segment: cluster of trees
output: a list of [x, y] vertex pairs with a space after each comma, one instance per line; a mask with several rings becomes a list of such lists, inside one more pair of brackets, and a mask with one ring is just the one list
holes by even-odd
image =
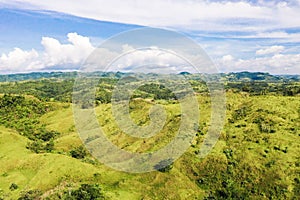
[[225, 158], [221, 156], [208, 156], [193, 172], [194, 178], [199, 187], [209, 192], [208, 193], [205, 199], [273, 199], [274, 197], [277, 199], [288, 199], [288, 197], [292, 197], [296, 200], [297, 196], [296, 190], [292, 195], [289, 191], [289, 184], [282, 181], [282, 176], [279, 169], [271, 165], [261, 166], [255, 164], [255, 161], [249, 162], [242, 156], [237, 153], [232, 148], [228, 148], [223, 151]]
[[67, 102], [71, 102], [74, 81], [73, 79], [69, 79], [63, 80], [57, 79], [53, 80], [49, 79], [45, 79], [41, 80], [30, 81], [20, 82], [13, 82], [2, 84], [0, 88], [0, 93], [5, 94], [31, 95], [43, 101], [54, 101]]
[[228, 82], [225, 88], [228, 90], [232, 90], [236, 92], [245, 92], [249, 93], [253, 95], [260, 95], [273, 94], [287, 96], [295, 96], [300, 94], [300, 84], [296, 82], [284, 83], [277, 83], [257, 82]]
[[44, 152], [50, 152], [54, 149], [54, 144], [53, 139], [59, 135], [59, 133], [55, 131], [50, 131], [46, 129], [45, 125], [40, 122], [39, 119], [40, 116], [54, 109], [51, 105], [40, 101], [33, 98], [25, 98], [24, 96], [12, 95], [8, 95], [6, 94], [2, 97], [0, 97], [0, 123], [5, 126], [9, 128], [13, 128], [17, 130], [20, 134], [26, 137], [31, 140], [26, 147], [37, 153]]
[[[75, 188], [70, 190], [58, 191], [57, 193], [53, 194], [49, 197], [45, 198], [48, 199], [55, 199], [76, 200], [100, 200], [105, 199], [103, 194], [102, 189], [99, 184], [91, 184], [83, 183], [85, 184], [81, 184], [79, 188]], [[18, 199], [19, 200], [33, 200], [40, 199], [43, 194], [40, 190], [30, 190], [26, 191], [23, 191]]]
[[138, 88], [138, 90], [143, 92], [147, 94], [149, 98], [150, 97], [151, 97], [156, 100], [161, 99], [168, 100], [172, 100], [176, 99], [176, 97], [174, 93], [169, 89], [167, 88], [163, 85], [154, 83], [149, 83], [151, 84], [145, 84]]
[[103, 195], [101, 187], [97, 184], [83, 184], [77, 189], [75, 189], [70, 192], [65, 192], [64, 197], [64, 199], [69, 200], [99, 200], [104, 199], [104, 195]]
[[[243, 94], [238, 94], [236, 100], [239, 104], [233, 103], [229, 98], [227, 104], [228, 123], [226, 124], [220, 137], [220, 145], [216, 153], [212, 153], [196, 164], [191, 162], [186, 166], [188, 176], [195, 181], [200, 188], [207, 192], [206, 199], [299, 199], [299, 182], [298, 176], [300, 167], [299, 156], [293, 153], [298, 150], [298, 145], [294, 142], [300, 134], [297, 126], [300, 118], [299, 103], [298, 99], [294, 97], [254, 97]], [[259, 105], [260, 101], [267, 101], [268, 103]], [[187, 159], [181, 163], [189, 163]], [[293, 101], [289, 106], [288, 101]], [[193, 153], [197, 154], [197, 150]]]
[[[0, 93], [30, 95], [34, 96], [43, 101], [48, 101], [71, 102], [72, 100], [74, 82], [75, 78], [67, 78], [63, 79], [48, 79], [34, 80], [19, 82], [12, 82], [2, 83], [0, 89]], [[225, 86], [225, 90], [231, 90], [235, 92], [246, 92], [255, 95], [262, 95], [271, 94], [289, 96], [295, 96], [300, 94], [300, 83], [291, 81], [281, 82], [283, 81], [271, 82], [261, 81], [261, 78], [255, 79], [251, 81], [228, 81]], [[140, 86], [133, 94], [132, 98], [152, 98], [156, 100], [160, 99], [167, 100], [172, 100], [177, 98], [173, 92], [162, 84], [154, 83], [147, 83]], [[97, 103], [95, 104], [107, 103], [111, 103], [112, 93], [117, 83], [120, 79], [116, 76], [99, 77], [99, 82], [97, 85], [95, 96], [95, 102], [90, 102], [90, 104]], [[193, 74], [194, 75], [187, 75], [186, 77], [195, 92], [200, 93], [205, 93], [209, 92], [208, 88], [204, 81], [199, 77]], [[264, 76], [258, 73], [257, 77], [261, 77]], [[89, 88], [84, 88], [83, 92]]]
[[77, 72], [34, 72], [30, 73], [13, 74], [1, 75], [0, 76], [0, 82], [9, 82], [20, 81], [29, 80], [48, 79], [52, 78], [63, 79], [74, 78], [77, 76]]
[[78, 147], [77, 147], [71, 150], [70, 153], [71, 157], [78, 159], [82, 159], [86, 157], [88, 155], [88, 151], [84, 148], [86, 147], [80, 146]]

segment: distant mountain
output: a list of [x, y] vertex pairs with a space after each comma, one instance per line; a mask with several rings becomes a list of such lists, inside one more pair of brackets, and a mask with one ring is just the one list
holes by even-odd
[[241, 72], [224, 74], [222, 76], [226, 81], [231, 82], [241, 82], [248, 81], [252, 82], [253, 81], [273, 82], [292, 81], [299, 81], [300, 79], [300, 75], [272, 75], [268, 73], [260, 72], [251, 72], [243, 71], [245, 72]]
[[280, 77], [284, 79], [287, 79], [293, 81], [300, 81], [300, 75], [278, 75], [278, 77]]
[[43, 79], [56, 78], [65, 79], [70, 78], [74, 78], [77, 76], [77, 72], [33, 72], [31, 73], [26, 73], [14, 74], [0, 75], [0, 82], [10, 82], [17, 81], [34, 80]]
[[[183, 75], [189, 78], [194, 79], [200, 79], [204, 77], [214, 80], [220, 79], [226, 82], [281, 82], [300, 81], [300, 75], [272, 75], [268, 73], [260, 72], [249, 72], [245, 71], [243, 72], [239, 72], [223, 73], [210, 75], [198, 74], [191, 74], [188, 72], [180, 72], [179, 75]], [[4, 75], [0, 75], [0, 82], [6, 82], [23, 81], [28, 80], [49, 79], [53, 78], [66, 79], [72, 79], [77, 78], [78, 72], [31, 72], [33, 73], [12, 74]], [[121, 72], [93, 72], [92, 75], [102, 77], [120, 78], [129, 74]]]

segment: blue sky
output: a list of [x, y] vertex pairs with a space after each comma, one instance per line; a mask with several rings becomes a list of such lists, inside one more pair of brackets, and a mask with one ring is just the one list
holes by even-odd
[[10, 49], [16, 47], [27, 49], [35, 48], [40, 50], [40, 39], [44, 36], [56, 38], [63, 42], [66, 42], [66, 35], [71, 32], [76, 32], [81, 35], [88, 36], [91, 38], [107, 38], [117, 33], [135, 28], [140, 26], [122, 24], [82, 18], [51, 11], [35, 11], [18, 9], [6, 8], [5, 7], [0, 9], [0, 26], [1, 30], [0, 35], [1, 44], [5, 44], [0, 48], [8, 48]]
[[[220, 72], [243, 71], [262, 71], [274, 74], [300, 74], [300, 0], [278, 1], [271, 1], [257, 0], [253, 1], [239, 0], [230, 1], [194, 0], [154, 0], [150, 2], [145, 0], [138, 1], [132, 0], [123, 1], [117, 0], [106, 1], [102, 0], [79, 1], [63, 0], [25, 0], [21, 1], [9, 0], [0, 0], [0, 73], [14, 73], [34, 71], [71, 70], [76, 70], [88, 55], [104, 40], [116, 34], [143, 26], [166, 28], [179, 32], [196, 41], [207, 53], [217, 66]], [[151, 59], [152, 54], [141, 54], [144, 58]], [[144, 59], [139, 59], [141, 63]]]

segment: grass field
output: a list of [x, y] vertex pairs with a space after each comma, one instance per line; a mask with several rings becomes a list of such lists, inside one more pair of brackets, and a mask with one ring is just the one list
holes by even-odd
[[[298, 199], [299, 189], [300, 155], [299, 157], [300, 147], [299, 139], [300, 133], [300, 97], [266, 96], [250, 96], [246, 93], [235, 93], [227, 92], [227, 109], [225, 126], [216, 145], [210, 154], [204, 158], [198, 158], [197, 153], [208, 130], [210, 120], [210, 99], [206, 95], [198, 96], [201, 117], [199, 124], [199, 129], [190, 147], [184, 155], [174, 162], [170, 171], [166, 172], [157, 171], [140, 174], [133, 174], [115, 171], [98, 162], [89, 155], [82, 159], [77, 159], [70, 156], [70, 150], [82, 145], [74, 124], [72, 107], [67, 104], [56, 103], [58, 108], [41, 116], [39, 120], [46, 125], [46, 130], [55, 130], [61, 133], [54, 141], [55, 150], [51, 153], [45, 153], [35, 154], [25, 147], [29, 140], [12, 129], [0, 126], [0, 197], [6, 199], [17, 199], [23, 191], [40, 190], [43, 198], [57, 199], [59, 194], [77, 187], [84, 183], [99, 183], [106, 199], [202, 199], [209, 196], [237, 199], [244, 197], [252, 199], [269, 199], [277, 197], [281, 199]], [[134, 152], [154, 151], [164, 146], [172, 139], [180, 122], [180, 106], [163, 100], [161, 104], [167, 109], [167, 124], [159, 134], [148, 139], [135, 139], [125, 135], [118, 127], [111, 116], [111, 104], [104, 104], [97, 107], [96, 112], [100, 124], [110, 140], [119, 147]], [[147, 124], [148, 118], [147, 113], [152, 103], [138, 98], [131, 105], [131, 116], [137, 124]], [[17, 184], [16, 190], [11, 188], [11, 184]]]

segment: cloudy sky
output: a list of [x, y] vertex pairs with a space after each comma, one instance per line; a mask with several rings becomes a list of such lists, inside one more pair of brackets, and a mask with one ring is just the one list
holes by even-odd
[[[128, 0], [124, 1], [118, 0], [91, 0], [87, 1], [79, 0], [24, 0], [20, 1], [10, 0], [0, 0], [0, 74], [36, 71], [77, 70], [91, 52], [104, 41], [116, 34], [143, 26], [165, 28], [179, 32], [197, 42], [206, 52], [216, 65], [220, 72], [243, 71], [261, 71], [276, 74], [300, 74], [300, 0], [273, 1], [259, 0], [234, 0], [230, 1], [202, 0]], [[138, 54], [139, 65], [145, 60], [158, 59], [155, 53], [146, 51]], [[172, 56], [160, 54], [162, 62], [175, 64]]]

